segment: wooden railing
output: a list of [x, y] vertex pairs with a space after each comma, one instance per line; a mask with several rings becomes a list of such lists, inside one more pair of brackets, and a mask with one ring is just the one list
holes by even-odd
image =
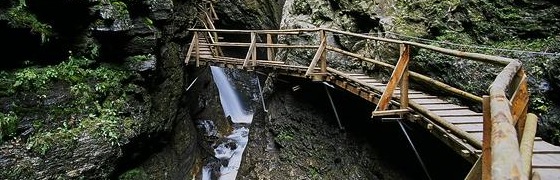
[[[329, 71], [326, 52], [334, 52], [394, 70], [385, 91], [380, 95], [379, 103], [371, 115], [389, 115], [406, 113], [411, 109], [426, 116], [476, 148], [483, 149], [481, 163], [482, 171], [482, 179], [530, 179], [533, 140], [535, 135], [537, 117], [531, 114], [527, 115], [528, 101], [527, 79], [519, 60], [476, 53], [465, 52], [414, 42], [383, 38], [331, 29], [320, 28], [316, 29], [258, 30], [233, 30], [211, 29], [190, 29], [194, 36], [188, 51], [186, 62], [190, 59], [192, 49], [200, 46], [221, 48], [230, 47], [247, 47], [247, 53], [244, 59], [239, 59], [227, 57], [229, 59], [243, 61], [243, 69], [253, 69], [261, 63], [280, 63], [273, 55], [279, 49], [318, 49], [310, 63], [305, 75], [315, 80], [324, 80]], [[453, 87], [424, 75], [408, 70], [408, 65], [411, 58], [411, 48], [417, 48], [429, 50], [461, 59], [471, 60], [501, 66], [505, 66], [490, 86], [488, 96], [481, 97]], [[484, 117], [483, 143], [420, 105], [408, 100], [409, 77], [418, 82], [426, 83], [460, 97], [482, 104]], [[329, 45], [327, 35], [339, 35], [400, 45], [401, 49], [400, 57], [396, 65], [391, 64], [376, 60], [357, 53], [351, 52]], [[297, 36], [315, 33], [318, 38], [318, 44], [292, 44], [273, 42], [273, 37], [282, 36]], [[244, 35], [248, 37], [246, 42], [224, 42], [210, 41], [206, 43], [198, 42], [197, 34], [211, 34], [216, 40], [219, 34], [233, 34], [239, 36]], [[387, 110], [393, 98], [393, 92], [399, 84], [401, 88], [400, 109], [392, 110]], [[265, 60], [259, 60], [257, 54], [258, 48], [266, 48], [267, 55]], [[219, 59], [222, 54], [214, 54], [214, 58]], [[200, 59], [197, 57], [195, 61], [198, 66]]]

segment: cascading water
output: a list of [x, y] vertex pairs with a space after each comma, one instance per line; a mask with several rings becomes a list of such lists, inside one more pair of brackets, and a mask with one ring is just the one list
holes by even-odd
[[[240, 99], [238, 93], [230, 82], [222, 69], [218, 67], [211, 67], [213, 78], [215, 83], [218, 88], [221, 103], [226, 117], [230, 117], [234, 128], [230, 135], [226, 137], [221, 141], [213, 145], [214, 149], [215, 157], [221, 161], [219, 170], [215, 167], [208, 165], [203, 167], [202, 178], [203, 180], [218, 179], [230, 180], [236, 178], [238, 170], [240, 166], [243, 152], [247, 144], [248, 140], [249, 129], [246, 126], [252, 122], [253, 112], [246, 110], [246, 108]], [[212, 171], [219, 171], [219, 177], [212, 177]]]

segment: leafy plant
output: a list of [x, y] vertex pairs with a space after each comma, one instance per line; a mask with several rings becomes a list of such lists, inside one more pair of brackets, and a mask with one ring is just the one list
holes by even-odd
[[19, 122], [19, 117], [12, 112], [7, 113], [9, 114], [1, 113], [0, 111], [0, 143], [7, 139], [7, 138], [12, 136], [16, 133]]

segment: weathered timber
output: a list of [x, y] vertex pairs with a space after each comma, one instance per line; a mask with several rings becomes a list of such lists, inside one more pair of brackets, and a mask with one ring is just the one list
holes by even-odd
[[324, 29], [327, 31], [340, 34], [369, 39], [380, 41], [397, 44], [404, 44], [418, 47], [434, 51], [440, 53], [452, 56], [464, 58], [482, 62], [487, 63], [499, 65], [506, 65], [513, 61], [517, 61], [516, 60], [509, 58], [488, 55], [477, 53], [464, 52], [455, 50], [448, 49], [430, 45], [423, 44], [415, 42], [398, 40], [383, 38], [365, 35], [349, 32], [331, 29]]
[[492, 177], [492, 170], [491, 172], [492, 166], [491, 141], [492, 139], [491, 134], [492, 128], [490, 102], [490, 97], [488, 96], [483, 96], [483, 135], [482, 139], [483, 143], [482, 152], [482, 180], [490, 180]]
[[251, 44], [247, 53], [245, 59], [243, 63], [243, 67], [246, 68], [248, 67], [249, 60], [253, 58], [250, 57], [253, 57], [256, 50], [256, 35], [255, 33], [251, 33]]
[[380, 101], [374, 111], [382, 111], [386, 110], [393, 95], [393, 91], [394, 91], [397, 85], [401, 80], [404, 73], [407, 69], [410, 58], [409, 56], [410, 54], [410, 47], [405, 45], [401, 45], [400, 56], [400, 57], [388, 83], [387, 84], [386, 89], [383, 93], [380, 99]]
[[525, 127], [522, 138], [521, 137], [520, 150], [521, 156], [523, 168], [522, 168], [526, 175], [527, 174], [531, 174], [532, 170], [532, 163], [534, 140], [536, 132], [538, 119], [536, 115], [531, 113], [527, 115], [527, 118], [525, 122]]
[[325, 50], [326, 46], [327, 43], [326, 38], [321, 38], [321, 42], [317, 51], [314, 57], [309, 66], [308, 70], [306, 72], [306, 76], [309, 76], [312, 72], [313, 74], [313, 70], [316, 66], [321, 57], [322, 57]]

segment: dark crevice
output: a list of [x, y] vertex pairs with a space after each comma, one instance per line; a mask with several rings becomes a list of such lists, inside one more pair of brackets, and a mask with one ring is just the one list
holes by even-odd
[[127, 143], [123, 146], [121, 148], [123, 156], [119, 158], [116, 164], [116, 168], [109, 177], [112, 179], [118, 179], [118, 176], [127, 171], [136, 167], [140, 164], [146, 161], [149, 157], [157, 152], [159, 152], [168, 145], [171, 138], [172, 137], [171, 133], [156, 133], [152, 134], [144, 134], [133, 137], [135, 138], [130, 139], [130, 143]]
[[[397, 122], [383, 121], [379, 119], [370, 119], [371, 112], [375, 107], [375, 105], [341, 89], [336, 89], [328, 88], [332, 96], [342, 123], [348, 136], [356, 138], [360, 142], [367, 144], [373, 148], [376, 154], [371, 157], [355, 157], [358, 158], [378, 158], [383, 164], [400, 172], [407, 174], [406, 177], [412, 177], [415, 179], [427, 179], [411, 147]], [[403, 121], [406, 125], [408, 133], [424, 162], [430, 174], [433, 179], [461, 179], [465, 177], [472, 165], [461, 156], [418, 124]], [[314, 108], [320, 109], [324, 109], [327, 115], [334, 118], [324, 119], [332, 126], [338, 126], [324, 88], [322, 83], [313, 83], [307, 80], [302, 80], [298, 78], [287, 77], [281, 76], [292, 83], [275, 87], [278, 89], [287, 88], [291, 88], [291, 86], [300, 85], [300, 92], [296, 92], [301, 100], [312, 104]], [[383, 179], [383, 174], [376, 175]], [[441, 169], [450, 169], [442, 172]], [[453, 165], [452, 169], [446, 168]], [[309, 96], [309, 94], [315, 94], [315, 96]]]

